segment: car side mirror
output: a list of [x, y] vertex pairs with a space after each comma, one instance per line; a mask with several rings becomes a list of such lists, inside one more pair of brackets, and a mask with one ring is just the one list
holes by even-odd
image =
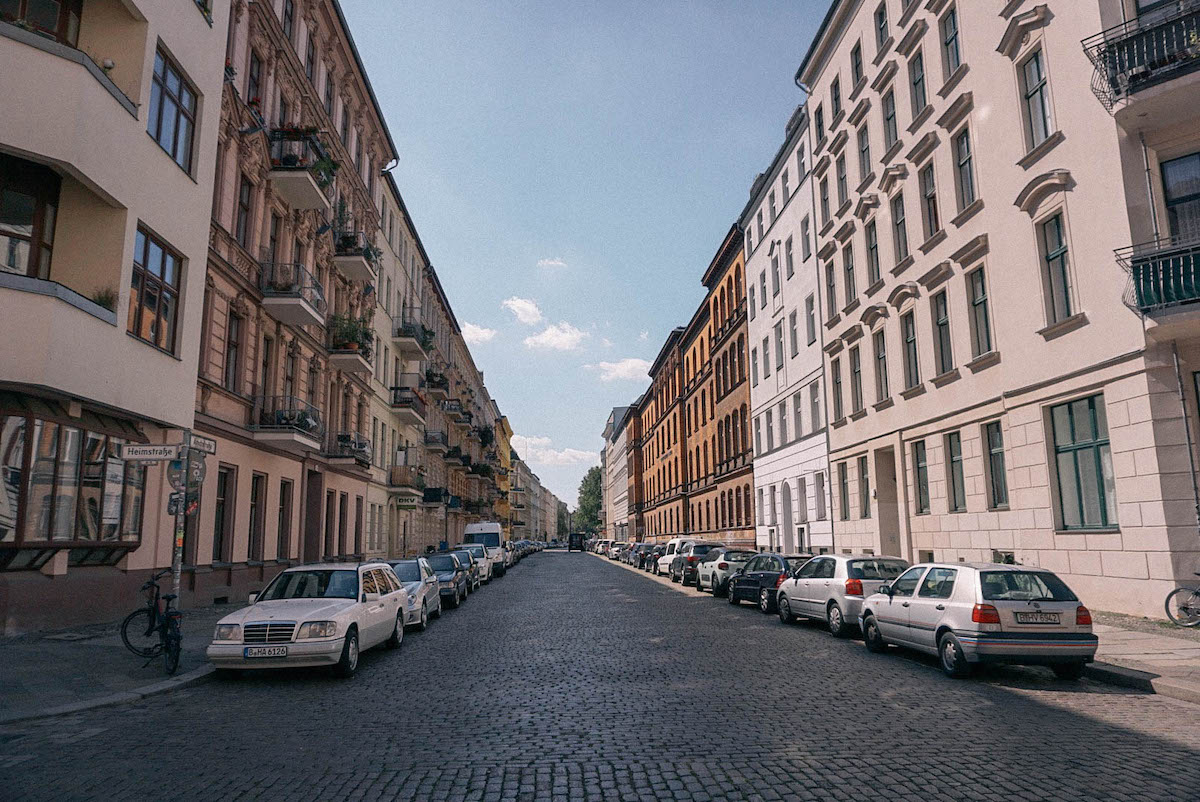
[[248, 596], [248, 604], [252, 604], [256, 603], [259, 593], [255, 592], [251, 592]]
[[362, 595], [362, 601], [366, 603], [380, 600], [380, 594], [376, 592], [364, 592]]
[[890, 584], [884, 584], [879, 587], [878, 592], [883, 593], [891, 597], [894, 595], [894, 591]]

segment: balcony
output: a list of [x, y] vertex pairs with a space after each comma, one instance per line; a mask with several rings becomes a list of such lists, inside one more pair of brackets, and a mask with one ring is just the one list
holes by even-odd
[[460, 462], [462, 454], [461, 448], [457, 445], [451, 447], [443, 453], [443, 459], [448, 464]]
[[327, 440], [325, 454], [329, 461], [334, 464], [365, 467], [370, 465], [372, 454], [371, 441], [356, 432], [337, 432], [331, 434]]
[[343, 231], [336, 234], [334, 238], [334, 263], [349, 280], [374, 281], [377, 275], [377, 267], [381, 252], [371, 244], [364, 233], [360, 231], [348, 232]]
[[365, 318], [335, 316], [329, 320], [329, 360], [332, 367], [348, 373], [370, 374], [372, 370], [371, 362], [372, 330]]
[[432, 451], [438, 451], [445, 453], [449, 448], [448, 438], [444, 432], [433, 430], [427, 430], [424, 437], [424, 441], [426, 448]]
[[1130, 99], [1134, 94], [1200, 68], [1200, 0], [1177, 0], [1152, 11], [1144, 12], [1126, 22], [1108, 29], [1083, 41], [1085, 51], [1095, 68], [1091, 89], [1110, 111], [1119, 101]]
[[1200, 300], [1200, 236], [1166, 238], [1118, 250], [1115, 255], [1130, 277], [1124, 300], [1127, 305], [1145, 317], [1154, 318], [1157, 326], [1167, 322], [1180, 322], [1181, 314], [1194, 321], [1193, 313], [1200, 311], [1200, 307], [1186, 309]]
[[425, 359], [433, 345], [433, 332], [416, 322], [401, 319], [393, 320], [392, 331], [392, 339], [394, 344], [400, 352], [401, 358], [414, 360]]
[[427, 407], [418, 390], [406, 387], [391, 387], [391, 407], [402, 424], [418, 426], [424, 426]]
[[263, 307], [279, 322], [297, 326], [312, 325], [321, 326], [325, 325], [326, 305], [321, 286], [303, 265], [284, 263], [262, 263], [260, 275], [260, 289], [263, 295]]
[[277, 194], [293, 209], [304, 210], [318, 209], [327, 212], [330, 208], [330, 202], [326, 194], [336, 175], [337, 165], [317, 138], [315, 128], [283, 128], [273, 130], [270, 135], [270, 151], [271, 167], [269, 177]]
[[426, 371], [426, 383], [430, 396], [439, 400], [446, 400], [449, 390], [449, 380], [443, 373], [430, 369]]
[[449, 493], [445, 488], [437, 487], [427, 487], [423, 489], [422, 500], [422, 504], [426, 506], [440, 506], [446, 504], [449, 498]]
[[441, 405], [443, 410], [450, 419], [452, 421], [460, 424], [465, 422], [467, 413], [464, 409], [461, 401], [456, 399], [443, 400]]
[[320, 411], [312, 405], [298, 398], [287, 396], [260, 396], [255, 399], [252, 421], [250, 426], [254, 441], [268, 444], [294, 454], [302, 454], [320, 449], [324, 428]]

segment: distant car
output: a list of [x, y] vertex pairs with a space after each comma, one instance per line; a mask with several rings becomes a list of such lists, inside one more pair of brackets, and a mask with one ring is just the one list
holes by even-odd
[[823, 621], [835, 637], [847, 636], [856, 627], [864, 598], [876, 592], [880, 586], [896, 578], [911, 565], [901, 558], [859, 554], [855, 555], [822, 555], [814, 557], [781, 584], [776, 595], [776, 606], [780, 620], [787, 624], [800, 617]]
[[622, 541], [614, 541], [609, 547], [607, 551], [607, 556], [612, 560], [617, 559], [621, 551], [626, 545], [626, 543]]
[[439, 591], [442, 602], [452, 608], [457, 608], [469, 594], [470, 579], [469, 566], [460, 560], [454, 553], [442, 552], [428, 556], [427, 560], [437, 576]]
[[938, 656], [941, 671], [953, 678], [968, 676], [975, 665], [982, 663], [1008, 663], [1049, 666], [1061, 679], [1077, 679], [1094, 656], [1098, 645], [1089, 611], [1055, 573], [1043, 569], [992, 563], [928, 563], [914, 566], [864, 600], [860, 620], [867, 649], [882, 653], [890, 642]]
[[479, 588], [482, 583], [481, 568], [479, 563], [471, 552], [462, 547], [450, 550], [450, 553], [456, 555], [467, 567], [470, 578], [468, 593], [473, 592]]
[[669, 569], [669, 574], [672, 581], [677, 581], [684, 585], [695, 584], [698, 574], [697, 570], [699, 561], [712, 549], [723, 547], [724, 544], [717, 542], [694, 542], [687, 544], [678, 552]]
[[250, 605], [220, 619], [205, 654], [218, 671], [307, 666], [332, 666], [337, 676], [350, 677], [357, 671], [360, 652], [380, 644], [396, 649], [403, 641], [407, 594], [389, 564], [369, 562], [355, 567], [341, 562], [293, 567], [281, 572], [258, 594], [251, 594]]
[[713, 548], [705, 554], [698, 563], [697, 586], [700, 590], [709, 590], [717, 597], [728, 593], [728, 583], [730, 576], [742, 567], [758, 553], [752, 550], [730, 547]]
[[650, 550], [652, 544], [644, 543], [636, 543], [628, 550], [626, 558], [626, 562], [633, 567], [640, 567], [646, 552]]
[[481, 582], [486, 583], [490, 583], [493, 575], [492, 573], [493, 565], [488, 555], [486, 547], [481, 544], [469, 543], [460, 546], [460, 549], [470, 552], [479, 570]]
[[671, 563], [677, 553], [688, 543], [693, 542], [694, 539], [688, 538], [677, 537], [669, 539], [665, 545], [665, 550], [655, 562], [652, 568], [652, 572], [656, 575], [665, 574], [669, 573]]
[[389, 561], [394, 573], [403, 586], [408, 596], [406, 618], [405, 623], [422, 631], [426, 629], [430, 618], [439, 618], [441, 613], [441, 595], [439, 591], [437, 576], [426, 558], [421, 557], [414, 559]]
[[777, 589], [790, 574], [810, 559], [812, 555], [785, 555], [774, 553], [762, 553], [749, 560], [744, 566], [731, 576], [729, 583], [728, 603], [736, 605], [741, 601], [756, 602], [760, 610], [765, 613], [774, 612]]
[[485, 522], [474, 524], [468, 524], [464, 531], [464, 542], [482, 544], [486, 550], [487, 559], [492, 563], [490, 571], [491, 578], [501, 577], [505, 574], [507, 566], [506, 553], [502, 542], [503, 532], [501, 525], [496, 522]]

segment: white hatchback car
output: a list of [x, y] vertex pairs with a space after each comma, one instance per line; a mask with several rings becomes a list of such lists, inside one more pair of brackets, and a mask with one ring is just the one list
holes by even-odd
[[282, 571], [258, 594], [251, 596], [251, 605], [222, 618], [216, 626], [213, 640], [205, 654], [218, 671], [305, 666], [333, 666], [337, 676], [352, 677], [358, 666], [360, 652], [380, 644], [396, 649], [403, 641], [407, 594], [390, 566], [382, 563], [353, 564], [331, 563], [299, 566]]
[[1060, 578], [1051, 571], [1023, 566], [988, 563], [934, 563], [915, 565], [863, 601], [860, 622], [867, 648], [878, 653], [893, 643], [937, 655], [943, 672], [952, 677], [964, 677], [978, 663], [1008, 663], [1050, 666], [1061, 679], [1076, 679], [1081, 675], [1085, 664], [1093, 661], [1099, 640], [1092, 632], [1091, 613]]

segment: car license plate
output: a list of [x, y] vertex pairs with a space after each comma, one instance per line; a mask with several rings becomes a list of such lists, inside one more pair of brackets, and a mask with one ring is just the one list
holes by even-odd
[[288, 651], [286, 646], [261, 646], [257, 647], [244, 647], [244, 658], [257, 658], [286, 657]]
[[1016, 612], [1015, 615], [1017, 623], [1024, 624], [1060, 624], [1060, 614], [1047, 612]]

